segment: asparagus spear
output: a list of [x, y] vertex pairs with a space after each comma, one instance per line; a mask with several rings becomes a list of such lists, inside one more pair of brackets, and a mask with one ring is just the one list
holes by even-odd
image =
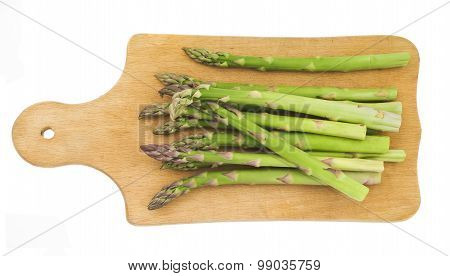
[[[296, 169], [276, 168], [268, 169], [252, 169], [225, 171], [207, 171], [175, 182], [163, 188], [155, 195], [148, 206], [149, 210], [157, 209], [164, 206], [174, 199], [188, 192], [192, 189], [207, 186], [236, 185], [241, 184], [257, 185], [276, 184], [309, 185], [323, 185], [311, 177], [307, 176]], [[345, 172], [348, 176], [365, 185], [372, 185], [381, 183], [381, 173], [371, 172]]]
[[[295, 131], [333, 136], [361, 140], [365, 139], [366, 135], [366, 127], [363, 125], [353, 124], [315, 119], [276, 115], [267, 113], [259, 113], [245, 112], [244, 114], [251, 120], [257, 124], [264, 127], [269, 128], [287, 131]], [[191, 128], [206, 127], [226, 129], [226, 126], [216, 121], [189, 119], [183, 117], [179, 117], [175, 121], [171, 121], [164, 123], [153, 130], [153, 134], [170, 134], [182, 129]], [[185, 114], [190, 112], [191, 109], [204, 115], [201, 117], [213, 119], [213, 118], [210, 114], [201, 112], [193, 108], [187, 107], [185, 110]], [[145, 112], [148, 113], [140, 116], [142, 118], [148, 116], [148, 114], [155, 114], [159, 115], [163, 113], [158, 110], [158, 112]]]
[[[164, 162], [164, 167], [182, 170], [192, 170], [201, 167], [206, 167], [208, 163], [212, 167], [224, 165], [244, 165], [256, 167], [286, 167], [293, 168], [297, 167], [293, 163], [289, 162], [277, 155], [266, 153], [236, 152], [194, 151], [196, 150], [181, 151], [170, 145], [164, 145], [151, 144], [141, 146], [141, 149], [149, 156], [157, 160]], [[382, 172], [384, 168], [382, 161], [351, 158], [329, 157], [323, 157], [315, 156], [315, 158], [327, 165], [336, 170], [353, 171], [361, 171]]]
[[177, 141], [173, 142], [171, 145], [177, 148], [185, 151], [190, 150], [216, 150], [223, 147], [228, 147], [235, 148], [233, 147], [254, 148], [260, 148], [259, 143], [248, 137], [241, 135], [235, 135], [230, 133], [224, 132], [217, 132], [212, 133], [208, 133], [200, 135], [193, 135], [189, 136]]
[[283, 139], [287, 140], [292, 144], [301, 149], [306, 150], [324, 151], [341, 152], [352, 152], [375, 153], [385, 153], [389, 150], [390, 140], [390, 136], [366, 136], [366, 139], [361, 141], [357, 140], [313, 134], [299, 133], [292, 133], [273, 131], [272, 133]]
[[181, 115], [184, 111], [186, 106], [194, 104], [199, 104], [199, 100], [210, 101], [218, 101], [236, 104], [256, 105], [301, 113], [327, 118], [333, 121], [339, 121], [353, 123], [364, 124], [369, 128], [377, 130], [398, 132], [401, 122], [401, 116], [393, 113], [341, 102], [331, 101], [288, 95], [278, 95], [274, 93], [263, 91], [241, 91], [221, 89], [214, 88], [208, 85], [202, 85], [197, 89], [187, 89], [174, 95], [173, 102], [169, 107], [169, 111], [172, 119]]
[[[257, 140], [263, 146], [271, 150], [286, 160], [296, 165], [298, 169], [322, 183], [330, 186], [351, 198], [358, 201], [363, 201], [369, 191], [369, 189], [347, 176], [342, 171], [331, 169], [329, 165], [323, 163], [304, 152], [278, 136], [260, 127], [247, 118], [243, 114], [236, 110], [230, 111], [213, 102], [209, 102], [210, 109], [219, 116], [231, 126], [247, 136]], [[187, 101], [182, 102], [174, 99], [171, 106], [179, 104], [184, 105]]]
[[406, 154], [404, 150], [389, 150], [388, 152], [379, 154], [373, 153], [356, 153], [334, 152], [313, 152], [315, 151], [308, 152], [310, 155], [320, 157], [329, 157], [352, 158], [358, 158], [363, 159], [376, 160], [388, 162], [401, 162], [405, 160]]
[[[347, 128], [346, 130], [340, 128], [337, 134], [327, 128], [314, 129], [315, 127], [310, 128], [313, 123], [318, 123], [317, 119], [305, 118], [301, 119], [301, 117], [285, 115], [284, 116], [268, 113], [261, 110], [254, 115], [255, 111], [245, 113], [261, 126], [274, 129], [289, 131], [297, 131], [321, 134], [333, 136], [344, 137], [356, 139], [361, 139], [362, 137], [355, 136], [356, 133], [362, 134], [362, 126], [357, 126], [353, 125], [353, 131]], [[152, 104], [145, 107], [142, 111], [139, 116], [140, 119], [144, 119], [168, 115], [170, 114], [168, 109], [169, 103], [165, 103], [163, 104]], [[214, 120], [213, 116], [196, 108], [186, 107], [182, 116], [185, 116], [199, 119], [210, 120]], [[213, 127], [214, 123], [202, 122], [197, 126], [193, 122], [190, 127], [202, 127], [208, 124]], [[338, 123], [322, 120], [327, 126], [343, 126]], [[368, 129], [365, 130], [366, 134], [378, 134], [379, 131]], [[398, 109], [394, 113], [401, 112], [401, 104], [397, 106], [392, 106], [393, 109]], [[395, 104], [398, 102], [391, 102], [388, 104]], [[172, 132], [178, 131], [177, 129]]]
[[[300, 148], [307, 151], [311, 156], [326, 157], [357, 158], [363, 159], [376, 160], [387, 162], [401, 162], [405, 160], [406, 154], [404, 150], [387, 150], [389, 147], [389, 137], [385, 136], [367, 136], [365, 141], [358, 141], [347, 139], [342, 139], [317, 135], [305, 134], [286, 134], [283, 138], [289, 141], [296, 143], [301, 146]], [[224, 147], [247, 148], [257, 148], [260, 146], [252, 139], [239, 135], [235, 135], [223, 132], [217, 133], [210, 133], [203, 135], [195, 135], [186, 137], [170, 145], [181, 151], [204, 150], [217, 150]], [[339, 151], [319, 151], [326, 150], [327, 147], [333, 150]], [[350, 152], [355, 150], [360, 152]]]
[[[307, 153], [321, 160], [329, 158], [336, 158], [347, 159], [344, 162], [348, 159], [352, 159], [373, 160], [387, 162], [394, 162], [396, 163], [404, 161], [406, 156], [404, 150], [390, 150], [388, 153], [382, 154], [349, 153], [331, 152], [320, 152], [308, 151]], [[163, 164], [163, 168], [175, 169], [182, 170], [189, 170], [202, 168], [215, 167], [223, 164], [219, 163], [191, 162], [186, 163], [177, 164], [171, 163], [167, 163]], [[342, 168], [346, 165], [337, 165], [343, 170], [353, 171], [357, 171], [358, 169], [346, 169]], [[350, 165], [354, 167], [360, 163], [354, 163]], [[364, 171], [364, 169], [359, 169], [359, 170]]]
[[271, 86], [256, 84], [235, 83], [202, 81], [186, 75], [170, 73], [161, 73], [154, 76], [166, 86], [160, 90], [160, 96], [167, 95], [172, 96], [177, 92], [190, 88], [195, 88], [201, 84], [209, 84], [214, 87], [224, 89], [230, 89], [248, 91], [256, 90], [269, 91], [312, 98], [317, 98], [329, 100], [345, 100], [359, 102], [368, 102], [391, 101], [396, 99], [397, 95], [397, 89], [392, 87], [390, 88], [348, 88], [326, 87], [300, 86], [293, 86], [283, 85]]
[[260, 71], [282, 70], [283, 71], [307, 71], [312, 72], [335, 71], [345, 72], [361, 70], [382, 69], [389, 68], [402, 67], [407, 65], [410, 58], [410, 54], [406, 52], [383, 54], [379, 54], [352, 56], [328, 57], [322, 57], [318, 56], [305, 58], [301, 57], [259, 57], [234, 55], [230, 53], [222, 52], [211, 52], [205, 49], [195, 48], [186, 48], [182, 48], [188, 56], [194, 60], [200, 63], [212, 66], [225, 67], [239, 67], [256, 69]]
[[[401, 115], [402, 113], [402, 102], [394, 102], [372, 103], [360, 103], [348, 101], [342, 101], [340, 102], [351, 104], [357, 106], [364, 107], [368, 107]], [[151, 104], [146, 106], [141, 112], [138, 119], [143, 119], [168, 115], [169, 113], [168, 109], [169, 103], [164, 103], [162, 104]], [[187, 116], [199, 119], [211, 120], [211, 116], [201, 111], [196, 108], [189, 108], [184, 112], [183, 116]], [[266, 112], [271, 110], [267, 108], [262, 108], [257, 106], [253, 106], [249, 105], [241, 106], [235, 105], [238, 109], [249, 112]]]
[[[379, 154], [388, 153], [390, 142], [389, 136], [366, 136], [366, 140], [356, 140], [337, 137], [303, 133], [289, 133], [272, 131], [273, 134], [277, 135], [303, 150], [310, 151], [322, 151], [352, 153], [368, 153]], [[171, 144], [179, 148], [184, 148], [194, 150], [216, 150], [222, 147], [239, 148], [252, 148], [261, 149], [260, 145], [252, 139], [242, 135], [236, 135], [225, 132], [217, 132], [213, 133], [207, 133], [203, 135], [199, 135], [189, 136]]]
[[250, 120], [260, 126], [275, 129], [291, 132], [292, 131], [296, 131], [310, 133], [333, 136], [361, 140], [365, 139], [367, 130], [365, 125], [354, 124], [330, 121], [324, 120], [304, 118], [277, 115], [266, 113], [258, 113], [244, 112], [245, 116]]
[[162, 124], [158, 126], [153, 129], [153, 134], [158, 135], [166, 135], [171, 134], [183, 129], [194, 128], [204, 128], [223, 129], [227, 129], [227, 126], [219, 122], [215, 121], [204, 120], [184, 118], [185, 117], [180, 117], [173, 121], [169, 121]]
[[367, 107], [375, 109], [389, 112], [400, 115], [402, 114], [402, 103], [398, 101], [392, 102], [372, 103], [363, 103], [348, 101], [341, 101], [348, 104], [350, 104], [355, 105], [361, 107]]

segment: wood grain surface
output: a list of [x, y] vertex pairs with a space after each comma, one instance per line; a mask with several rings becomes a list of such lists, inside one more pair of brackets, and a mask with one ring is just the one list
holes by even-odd
[[[18, 152], [27, 161], [37, 166], [52, 167], [70, 164], [83, 164], [98, 169], [111, 177], [119, 187], [125, 200], [127, 220], [134, 225], [149, 225], [202, 222], [266, 220], [328, 220], [351, 221], [395, 221], [408, 219], [417, 211], [420, 201], [416, 164], [420, 133], [420, 128], [416, 104], [416, 87], [418, 74], [419, 58], [417, 50], [411, 42], [401, 37], [389, 36], [338, 37], [334, 38], [273, 38], [158, 35], [138, 34], [130, 39], [127, 52], [127, 62], [122, 76], [109, 92], [97, 99], [87, 103], [71, 105], [53, 102], [38, 103], [28, 108], [18, 117], [13, 128], [13, 141]], [[163, 86], [152, 76], [159, 72], [185, 73], [205, 80], [275, 84], [360, 87], [396, 86], [399, 90], [399, 100], [404, 103], [403, 122], [400, 133], [390, 134], [393, 148], [405, 149], [407, 153], [406, 161], [398, 164], [386, 164], [382, 184], [372, 187], [367, 199], [361, 203], [350, 200], [328, 187], [272, 185], [262, 187], [243, 185], [227, 187], [201, 188], [179, 198], [160, 210], [148, 211], [147, 205], [154, 194], [162, 187], [180, 178], [195, 173], [160, 170], [160, 163], [144, 155], [139, 149], [140, 144], [152, 142], [164, 143], [167, 138], [151, 135], [151, 127], [159, 122], [139, 122], [137, 118], [140, 110], [145, 104], [165, 101], [156, 92]], [[206, 66], [193, 62], [180, 50], [184, 47], [199, 47], [242, 54], [269, 56], [321, 56], [371, 54], [408, 51], [412, 57], [409, 65], [403, 68], [345, 73], [261, 72], [243, 69], [223, 69]], [[40, 133], [47, 128], [54, 130], [55, 136], [51, 139], [44, 139]], [[180, 138], [183, 133], [170, 138]]]

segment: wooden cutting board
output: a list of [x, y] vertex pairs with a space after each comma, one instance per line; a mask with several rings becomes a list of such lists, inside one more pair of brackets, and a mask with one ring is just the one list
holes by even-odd
[[[122, 76], [111, 90], [99, 98], [90, 102], [72, 105], [54, 102], [38, 103], [26, 109], [16, 120], [12, 133], [15, 147], [25, 160], [37, 166], [50, 167], [72, 164], [81, 164], [93, 167], [110, 176], [120, 189], [125, 200], [127, 219], [131, 224], [140, 225], [227, 221], [282, 220], [395, 221], [408, 219], [417, 211], [420, 201], [416, 164], [420, 134], [420, 128], [416, 104], [416, 87], [418, 74], [419, 58], [417, 50], [411, 42], [401, 37], [389, 36], [338, 37], [334, 38], [274, 38], [156, 35], [138, 34], [130, 39], [127, 52], [127, 62]], [[243, 185], [231, 187], [201, 188], [179, 198], [160, 210], [148, 211], [147, 205], [154, 194], [162, 187], [180, 178], [194, 173], [159, 169], [160, 163], [144, 155], [139, 149], [140, 144], [155, 142], [167, 142], [166, 137], [154, 136], [151, 132], [151, 127], [160, 122], [139, 122], [137, 118], [142, 105], [169, 100], [160, 98], [157, 92], [162, 86], [152, 75], [159, 72], [171, 72], [188, 74], [205, 80], [275, 84], [357, 87], [396, 86], [399, 91], [399, 100], [404, 103], [403, 122], [400, 133], [392, 134], [392, 148], [406, 149], [407, 155], [406, 161], [398, 164], [386, 164], [382, 185], [372, 186], [368, 197], [362, 204], [352, 201], [328, 187], [288, 186], [269, 185], [261, 187]], [[404, 68], [344, 73], [261, 72], [243, 69], [222, 69], [201, 65], [189, 59], [180, 48], [185, 46], [197, 47], [243, 54], [267, 56], [327, 56], [350, 55], [406, 51], [411, 54], [411, 62]], [[52, 139], [46, 139], [40, 134], [49, 127], [56, 133]], [[171, 138], [179, 138], [187, 133], [180, 133]]]

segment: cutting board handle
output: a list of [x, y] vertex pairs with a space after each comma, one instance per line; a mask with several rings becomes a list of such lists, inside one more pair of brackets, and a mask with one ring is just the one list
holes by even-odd
[[[68, 164], [80, 163], [85, 163], [87, 160], [82, 160], [83, 154], [90, 149], [86, 139], [81, 139], [91, 131], [87, 128], [91, 125], [83, 112], [87, 108], [82, 108], [87, 104], [73, 105], [65, 104], [54, 102], [41, 102], [33, 105], [24, 110], [16, 120], [13, 127], [12, 134], [14, 145], [19, 154], [27, 161], [34, 165], [45, 167], [53, 167]], [[45, 138], [49, 132], [53, 132], [55, 136]]]

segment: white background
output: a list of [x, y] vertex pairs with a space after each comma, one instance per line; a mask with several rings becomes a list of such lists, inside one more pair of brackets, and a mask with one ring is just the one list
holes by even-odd
[[[449, 208], [450, 184], [448, 179], [450, 98], [449, 82], [450, 46], [449, 30], [450, 4], [416, 22], [411, 23], [446, 2], [440, 1], [328, 1], [125, 1], [7, 1], [6, 3], [119, 67], [123, 69], [128, 38], [137, 33], [155, 33], [256, 36], [290, 36], [294, 37], [390, 34], [406, 26], [398, 35], [408, 38], [417, 46], [421, 59], [418, 88], [419, 109], [423, 132], [420, 148], [419, 173], [422, 202], [418, 213], [409, 220], [393, 225], [386, 223], [298, 222], [252, 222], [197, 224], [150, 227], [138, 227], [127, 224], [122, 196], [118, 193], [0, 259], [1, 275], [13, 275], [25, 272], [52, 275], [59, 271], [71, 275], [89, 272], [98, 272], [110, 275], [127, 273], [127, 262], [134, 261], [186, 260], [241, 261], [248, 263], [261, 259], [321, 259], [323, 269], [315, 274], [347, 273], [369, 275], [406, 272], [444, 274], [449, 271], [448, 258], [442, 255], [450, 253]], [[34, 167], [18, 157], [11, 140], [11, 129], [14, 121], [21, 111], [33, 103], [48, 100], [70, 103], [90, 101], [108, 91], [120, 76], [121, 72], [47, 30], [0, 3], [0, 178], [1, 188], [0, 253], [5, 253], [115, 190], [116, 186], [108, 177], [90, 168], [79, 166], [71, 166], [48, 169]], [[250, 269], [245, 273], [266, 274]], [[50, 255], [68, 258], [40, 257]]]

